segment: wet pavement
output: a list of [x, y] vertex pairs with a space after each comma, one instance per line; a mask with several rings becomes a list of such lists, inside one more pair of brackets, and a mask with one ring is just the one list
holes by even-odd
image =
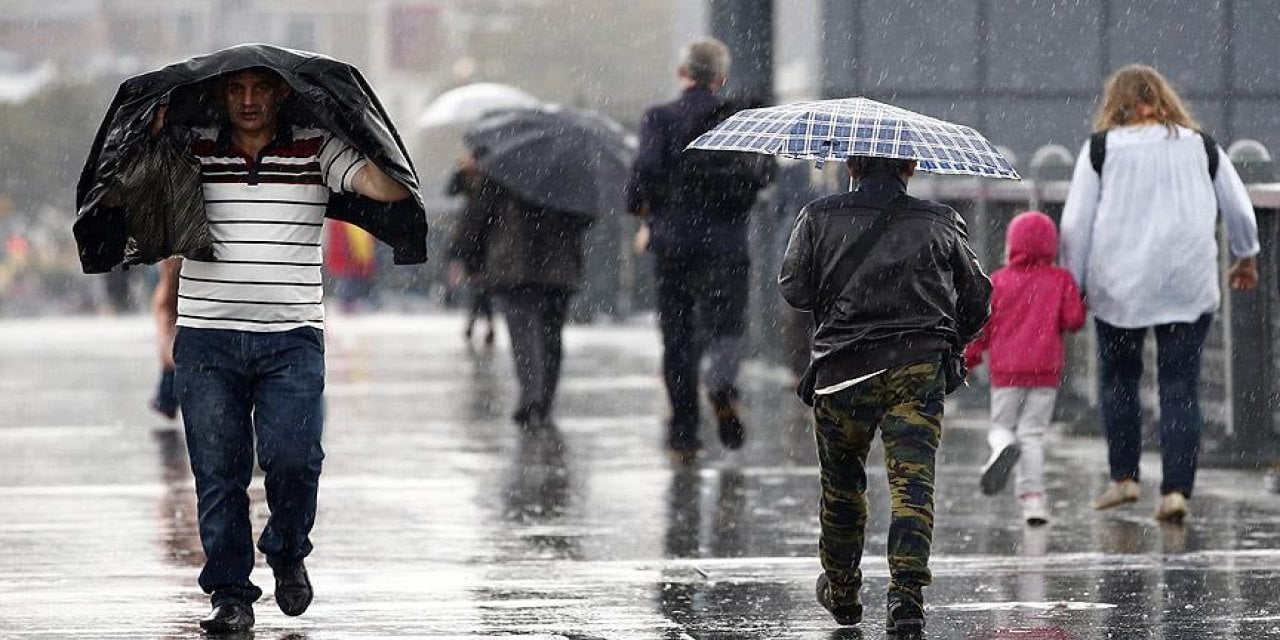
[[[714, 445], [695, 468], [673, 468], [660, 448], [663, 405], [656, 332], [648, 322], [570, 328], [566, 336], [566, 366], [555, 433], [522, 437], [509, 420], [514, 387], [504, 339], [492, 352], [466, 348], [458, 316], [332, 317], [327, 334], [329, 374], [325, 469], [310, 569], [318, 597], [302, 618], [286, 618], [273, 605], [270, 573], [261, 562], [254, 576], [268, 593], [257, 605], [256, 638], [481, 638], [709, 640], [739, 638], [836, 639], [883, 637], [886, 509], [884, 477], [873, 476], [864, 598], [869, 618], [857, 629], [838, 629], [813, 600], [818, 525], [816, 465], [808, 417], [776, 369], [749, 365], [745, 377], [749, 442], [743, 451], [727, 454]], [[180, 431], [144, 407], [157, 371], [146, 317], [9, 321], [0, 324], [0, 638], [195, 638], [208, 603], [194, 583], [202, 555], [195, 532], [194, 497]], [[1280, 497], [1267, 493], [1259, 473], [1204, 469], [1186, 526], [1160, 526], [1150, 518], [1156, 500], [1150, 487], [1139, 504], [1099, 515], [1086, 504], [1105, 484], [1105, 451], [1098, 439], [1052, 436], [1046, 445], [1054, 522], [1046, 528], [1024, 527], [1011, 493], [987, 499], [978, 490], [978, 468], [985, 455], [983, 415], [953, 413], [943, 428], [933, 586], [926, 591], [930, 639], [1280, 638]], [[254, 483], [255, 526], [260, 529], [265, 514], [260, 477]], [[1143, 474], [1158, 478], [1158, 460], [1147, 457]]]

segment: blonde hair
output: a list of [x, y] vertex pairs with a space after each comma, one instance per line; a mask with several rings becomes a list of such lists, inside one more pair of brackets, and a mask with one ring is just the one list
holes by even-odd
[[1152, 118], [1170, 129], [1171, 134], [1178, 125], [1197, 131], [1201, 130], [1200, 126], [1191, 115], [1170, 83], [1153, 66], [1134, 64], [1117, 69], [1107, 80], [1103, 100], [1094, 119], [1094, 130], [1099, 132], [1132, 123], [1143, 118], [1138, 111], [1138, 104], [1145, 103], [1153, 109]]

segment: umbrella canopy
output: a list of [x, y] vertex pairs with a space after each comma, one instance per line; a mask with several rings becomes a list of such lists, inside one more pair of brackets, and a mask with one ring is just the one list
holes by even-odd
[[582, 110], [549, 106], [539, 108], [500, 112], [482, 119], [464, 133], [464, 142], [478, 157], [478, 170], [524, 199], [547, 208], [593, 217], [623, 210], [623, 188], [636, 147], [635, 140], [617, 123], [599, 114]]
[[804, 102], [740, 111], [695, 140], [687, 148], [752, 152], [819, 161], [844, 160], [851, 156], [867, 156], [915, 160], [919, 169], [932, 173], [1020, 179], [1019, 175], [995, 147], [974, 129], [864, 98]]
[[488, 113], [496, 111], [537, 107], [540, 103], [535, 97], [515, 87], [498, 83], [474, 83], [447, 91], [436, 98], [421, 112], [415, 123], [420, 128], [475, 122]]

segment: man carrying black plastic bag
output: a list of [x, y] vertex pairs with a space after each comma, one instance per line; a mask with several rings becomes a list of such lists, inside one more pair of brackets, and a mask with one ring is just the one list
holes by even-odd
[[[213, 610], [199, 625], [211, 633], [245, 633], [255, 624], [253, 604], [263, 593], [249, 578], [255, 563], [248, 494], [255, 456], [263, 470], [270, 516], [257, 543], [275, 574], [275, 601], [285, 615], [302, 615], [314, 596], [304, 560], [310, 553], [323, 451], [324, 311], [321, 299], [321, 236], [323, 219], [335, 209], [395, 247], [397, 263], [425, 260], [425, 226], [416, 176], [383, 112], [354, 69], [322, 56], [247, 44], [149, 73], [154, 82], [126, 82], [112, 107], [81, 178], [76, 235], [86, 273], [126, 260], [145, 262], [166, 257], [174, 245], [135, 242], [146, 230], [206, 226], [214, 256], [187, 252], [179, 274], [176, 335], [174, 343], [175, 380], [197, 492], [200, 535], [206, 558], [198, 583], [211, 598]], [[115, 179], [122, 161], [161, 135], [179, 141], [197, 171], [203, 206], [189, 209], [175, 200], [131, 197], [131, 183]], [[341, 105], [311, 105], [298, 96], [302, 88], [337, 91], [348, 99]], [[191, 100], [207, 107], [211, 120], [190, 109]], [[175, 214], [182, 220], [153, 225], [147, 221]], [[152, 92], [142, 98], [128, 99], [134, 92]]]
[[848, 170], [858, 188], [809, 203], [799, 215], [784, 257], [779, 282], [784, 298], [795, 308], [814, 312], [816, 325], [811, 362], [798, 392], [814, 410], [822, 486], [820, 556], [824, 571], [818, 578], [817, 598], [840, 624], [857, 624], [862, 618], [860, 565], [867, 514], [865, 463], [877, 430], [883, 439], [892, 504], [888, 551], [891, 578], [888, 596], [888, 631], [904, 636], [920, 633], [924, 625], [922, 588], [931, 583], [928, 561], [932, 541], [935, 456], [940, 441], [944, 395], [963, 379], [953, 356], [978, 333], [987, 318], [991, 286], [969, 246], [964, 222], [950, 206], [906, 196], [906, 184], [915, 171], [916, 161], [856, 156], [848, 158]]

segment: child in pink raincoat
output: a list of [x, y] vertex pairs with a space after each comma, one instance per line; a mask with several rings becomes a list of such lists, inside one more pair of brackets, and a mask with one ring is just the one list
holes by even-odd
[[1004, 487], [1011, 471], [1016, 470], [1016, 488], [1027, 524], [1047, 524], [1049, 516], [1043, 478], [1043, 436], [1050, 422], [1064, 364], [1063, 334], [1081, 329], [1087, 313], [1072, 275], [1056, 265], [1058, 236], [1054, 222], [1044, 213], [1032, 210], [1015, 216], [1008, 229], [1006, 240], [1007, 264], [993, 274], [992, 314], [982, 333], [965, 350], [966, 363], [972, 368], [986, 361], [990, 372], [992, 424], [987, 438], [992, 453], [982, 472], [981, 486], [984, 493], [992, 496]]

